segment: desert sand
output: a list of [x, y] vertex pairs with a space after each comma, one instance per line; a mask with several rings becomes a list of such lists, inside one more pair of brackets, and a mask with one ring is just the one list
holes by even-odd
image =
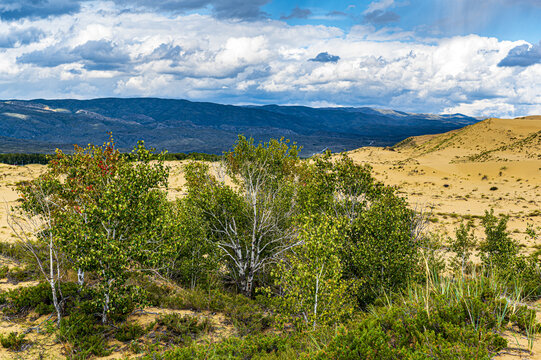
[[355, 161], [370, 164], [373, 168], [375, 177], [386, 184], [395, 186], [407, 197], [411, 207], [430, 212], [432, 221], [429, 230], [444, 235], [452, 235], [458, 223], [471, 219], [478, 225], [479, 217], [492, 207], [497, 214], [505, 214], [510, 216], [508, 227], [514, 238], [526, 246], [525, 250], [536, 245], [524, 234], [527, 224], [541, 227], [541, 116], [514, 119], [490, 119], [449, 133], [410, 138], [391, 148], [362, 148], [348, 153]]
[[[539, 246], [525, 232], [527, 225], [541, 226], [541, 116], [513, 119], [489, 119], [453, 132], [409, 138], [391, 148], [366, 147], [349, 152], [349, 156], [357, 162], [370, 164], [373, 168], [375, 177], [386, 184], [396, 186], [399, 192], [406, 196], [412, 207], [429, 213], [430, 223], [428, 231], [438, 234], [444, 243], [461, 221], [471, 220], [479, 227], [479, 217], [492, 207], [496, 213], [510, 215], [508, 228], [514, 238], [522, 244], [525, 254]], [[46, 169], [42, 165], [14, 166], [0, 164], [0, 242], [15, 242], [7, 221], [8, 208], [16, 204], [17, 196], [15, 189], [17, 182], [35, 178]], [[541, 339], [535, 342], [532, 355], [524, 351], [526, 341], [509, 333], [510, 345], [516, 348], [496, 357], [500, 359], [541, 359]], [[182, 172], [183, 162], [168, 162], [171, 169], [169, 198], [174, 199], [183, 196], [183, 186], [185, 182]], [[0, 322], [0, 332], [5, 333], [36, 325], [42, 319], [35, 319], [22, 323]], [[52, 351], [48, 356], [58, 356], [60, 348], [52, 344], [52, 339], [40, 336], [40, 341]], [[7, 283], [4, 278], [0, 283], [0, 292], [30, 284], [20, 283], [16, 285]], [[0, 349], [0, 359], [16, 358], [22, 354], [11, 354]], [[0, 265], [17, 266], [7, 259], [0, 258]], [[28, 353], [29, 358], [45, 351], [42, 347], [36, 352]], [[482, 239], [483, 233], [478, 227], [477, 236]]]

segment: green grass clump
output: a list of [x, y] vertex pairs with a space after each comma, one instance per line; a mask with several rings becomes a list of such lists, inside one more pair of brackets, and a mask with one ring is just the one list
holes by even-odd
[[201, 320], [196, 317], [190, 316], [183, 316], [173, 313], [160, 316], [156, 322], [159, 327], [163, 329], [159, 333], [158, 339], [169, 344], [188, 344], [202, 334], [210, 331], [212, 327], [210, 320], [206, 319]]
[[116, 340], [123, 342], [133, 341], [133, 340], [137, 339], [143, 335], [144, 335], [145, 331], [142, 326], [136, 323], [132, 324], [128, 323], [122, 323], [117, 329], [114, 336]]
[[78, 312], [67, 317], [63, 318], [60, 324], [57, 337], [60, 342], [70, 345], [65, 347], [68, 349], [68, 358], [73, 359], [86, 359], [95, 356], [108, 356], [111, 352], [107, 346], [107, 335], [108, 327], [100, 324], [94, 316], [84, 313]]
[[257, 302], [242, 295], [228, 293], [215, 289], [208, 291], [199, 289], [185, 291], [165, 298], [160, 305], [173, 309], [187, 309], [199, 311], [205, 310], [216, 312], [223, 312], [234, 325], [238, 333], [243, 336], [254, 333], [258, 333], [270, 327], [273, 320], [271, 315], [267, 313], [262, 305]]
[[5, 348], [14, 351], [20, 351], [22, 350], [24, 345], [28, 343], [28, 342], [25, 338], [25, 334], [19, 334], [16, 332], [11, 332], [9, 335], [5, 336], [0, 334], [0, 344]]

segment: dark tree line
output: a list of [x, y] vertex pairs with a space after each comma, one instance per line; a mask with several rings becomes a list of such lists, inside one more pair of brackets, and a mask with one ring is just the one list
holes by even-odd
[[[0, 153], [0, 163], [11, 165], [48, 164], [51, 157], [51, 154], [29, 153]], [[170, 161], [193, 160], [198, 161], [208, 161], [212, 162], [220, 160], [221, 155], [201, 153], [166, 153], [163, 160]]]

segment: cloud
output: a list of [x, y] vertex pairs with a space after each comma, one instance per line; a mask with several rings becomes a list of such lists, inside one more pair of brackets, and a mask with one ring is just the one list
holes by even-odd
[[21, 55], [22, 56], [17, 57], [17, 61], [22, 64], [30, 64], [35, 65], [39, 67], [55, 67], [64, 64], [68, 63], [72, 63], [80, 60], [80, 58], [71, 52], [68, 48], [62, 47], [56, 47], [52, 46], [44, 49], [35, 51]]
[[337, 10], [327, 13], [326, 15], [330, 17], [344, 17], [348, 16], [348, 14], [342, 11], [335, 11]]
[[309, 61], [318, 62], [328, 62], [335, 63], [339, 61], [340, 59], [340, 57], [335, 55], [330, 55], [329, 53], [325, 52], [320, 52], [316, 57], [309, 60]]
[[[260, 19], [266, 15], [259, 9], [271, 0], [253, 0], [249, 1], [241, 0], [165, 0], [161, 1], [149, 0], [111, 0], [116, 4], [125, 10], [134, 9], [144, 9], [159, 12], [163, 12], [182, 13], [188, 11], [204, 9], [210, 9], [217, 18], [222, 18], [248, 20]], [[50, 16], [58, 16], [68, 14], [72, 14], [80, 12], [83, 4], [91, 0], [5, 0], [0, 3], [0, 19], [7, 20], [16, 20], [26, 18], [46, 18]]]
[[381, 25], [400, 21], [400, 16], [394, 12], [390, 11], [376, 10], [375, 11], [365, 14], [363, 18], [363, 22], [377, 25]]
[[396, 13], [392, 11], [386, 10], [397, 5], [394, 0], [380, 0], [371, 2], [363, 13], [363, 23], [367, 24], [382, 25], [394, 22], [400, 21], [400, 16]]
[[395, 5], [395, 4], [394, 0], [380, 0], [378, 1], [374, 1], [369, 4], [367, 8], [363, 13], [364, 15], [377, 11], [383, 11]]
[[476, 100], [470, 103], [464, 103], [451, 107], [444, 109], [443, 114], [454, 114], [458, 113], [463, 114], [498, 114], [499, 117], [513, 117], [515, 113], [516, 109], [514, 105], [510, 104], [502, 103], [500, 99], [484, 99], [480, 100]]
[[43, 67], [55, 67], [60, 65], [81, 62], [86, 70], [99, 70], [103, 71], [120, 69], [126, 65], [130, 60], [129, 55], [110, 42], [105, 40], [99, 41], [89, 41], [72, 49], [65, 47], [56, 47], [52, 46], [41, 50], [28, 53], [16, 58], [20, 63], [37, 65]]
[[72, 54], [80, 57], [88, 70], [116, 70], [121, 68], [130, 61], [130, 56], [118, 46], [107, 40], [101, 40], [97, 41], [89, 41], [82, 45], [78, 46], [72, 50]]
[[[134, 11], [125, 11], [111, 3], [98, 1], [89, 6], [83, 5], [78, 15], [25, 20], [16, 24], [0, 24], [2, 35], [18, 30], [33, 28], [43, 33], [38, 41], [23, 46], [10, 40], [4, 42], [15, 46], [0, 49], [0, 98], [90, 98], [112, 96], [145, 96], [183, 98], [196, 101], [212, 101], [224, 103], [282, 103], [312, 105], [335, 104], [346, 106], [377, 106], [416, 112], [438, 112], [451, 110], [477, 116], [520, 116], [540, 111], [541, 97], [541, 66], [528, 66], [516, 71], [498, 65], [514, 47], [525, 45], [524, 41], [501, 41], [496, 38], [471, 35], [437, 39], [425, 42], [398, 28], [378, 28], [372, 25], [357, 25], [347, 32], [333, 26], [315, 25], [290, 26], [286, 22], [268, 19], [254, 19], [250, 21], [233, 21], [206, 14], [161, 13], [141, 7]], [[6, 34], [5, 39], [15, 38]]]
[[24, 29], [11, 29], [5, 33], [0, 33], [0, 48], [9, 48], [21, 46], [30, 44], [38, 41], [46, 35], [40, 30], [34, 27]]
[[162, 1], [148, 0], [113, 0], [118, 4], [128, 7], [143, 8], [155, 11], [168, 12], [182, 12], [207, 8], [211, 9], [213, 14], [218, 18], [223, 18], [247, 20], [252, 20], [262, 18], [265, 14], [259, 9], [271, 0], [252, 0], [248, 1], [242, 0], [166, 0]]
[[174, 46], [173, 44], [167, 44], [163, 43], [155, 48], [150, 55], [146, 56], [145, 59], [146, 61], [159, 60], [169, 60], [178, 61], [182, 58], [181, 54], [183, 49], [178, 45]]
[[5, 20], [16, 20], [24, 18], [46, 18], [50, 16], [55, 16], [74, 13], [80, 11], [80, 1], [75, 0], [3, 0], [0, 4], [0, 19]]
[[527, 67], [536, 64], [541, 64], [541, 41], [536, 45], [532, 45], [526, 44], [517, 46], [511, 49], [506, 56], [498, 64], [498, 66], [503, 67], [514, 67], [512, 66]]
[[296, 19], [305, 19], [312, 15], [312, 11], [308, 9], [302, 9], [297, 6], [292, 11], [289, 15], [285, 16], [281, 16], [280, 19], [285, 20]]

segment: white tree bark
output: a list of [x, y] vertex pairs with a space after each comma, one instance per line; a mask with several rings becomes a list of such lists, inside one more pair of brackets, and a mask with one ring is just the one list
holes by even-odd
[[[60, 260], [56, 251], [54, 236], [52, 229], [52, 204], [41, 188], [36, 188], [34, 193], [39, 209], [39, 215], [35, 215], [19, 210], [8, 210], [8, 223], [20, 244], [29, 252], [30, 252], [36, 261], [38, 268], [51, 288], [52, 298], [57, 317], [57, 326], [59, 325], [62, 317], [62, 313], [61, 304], [58, 298], [58, 294], [61, 294], [59, 284], [62, 275], [61, 273]], [[36, 247], [36, 242], [46, 245], [48, 252], [47, 259], [43, 259], [42, 256]]]

